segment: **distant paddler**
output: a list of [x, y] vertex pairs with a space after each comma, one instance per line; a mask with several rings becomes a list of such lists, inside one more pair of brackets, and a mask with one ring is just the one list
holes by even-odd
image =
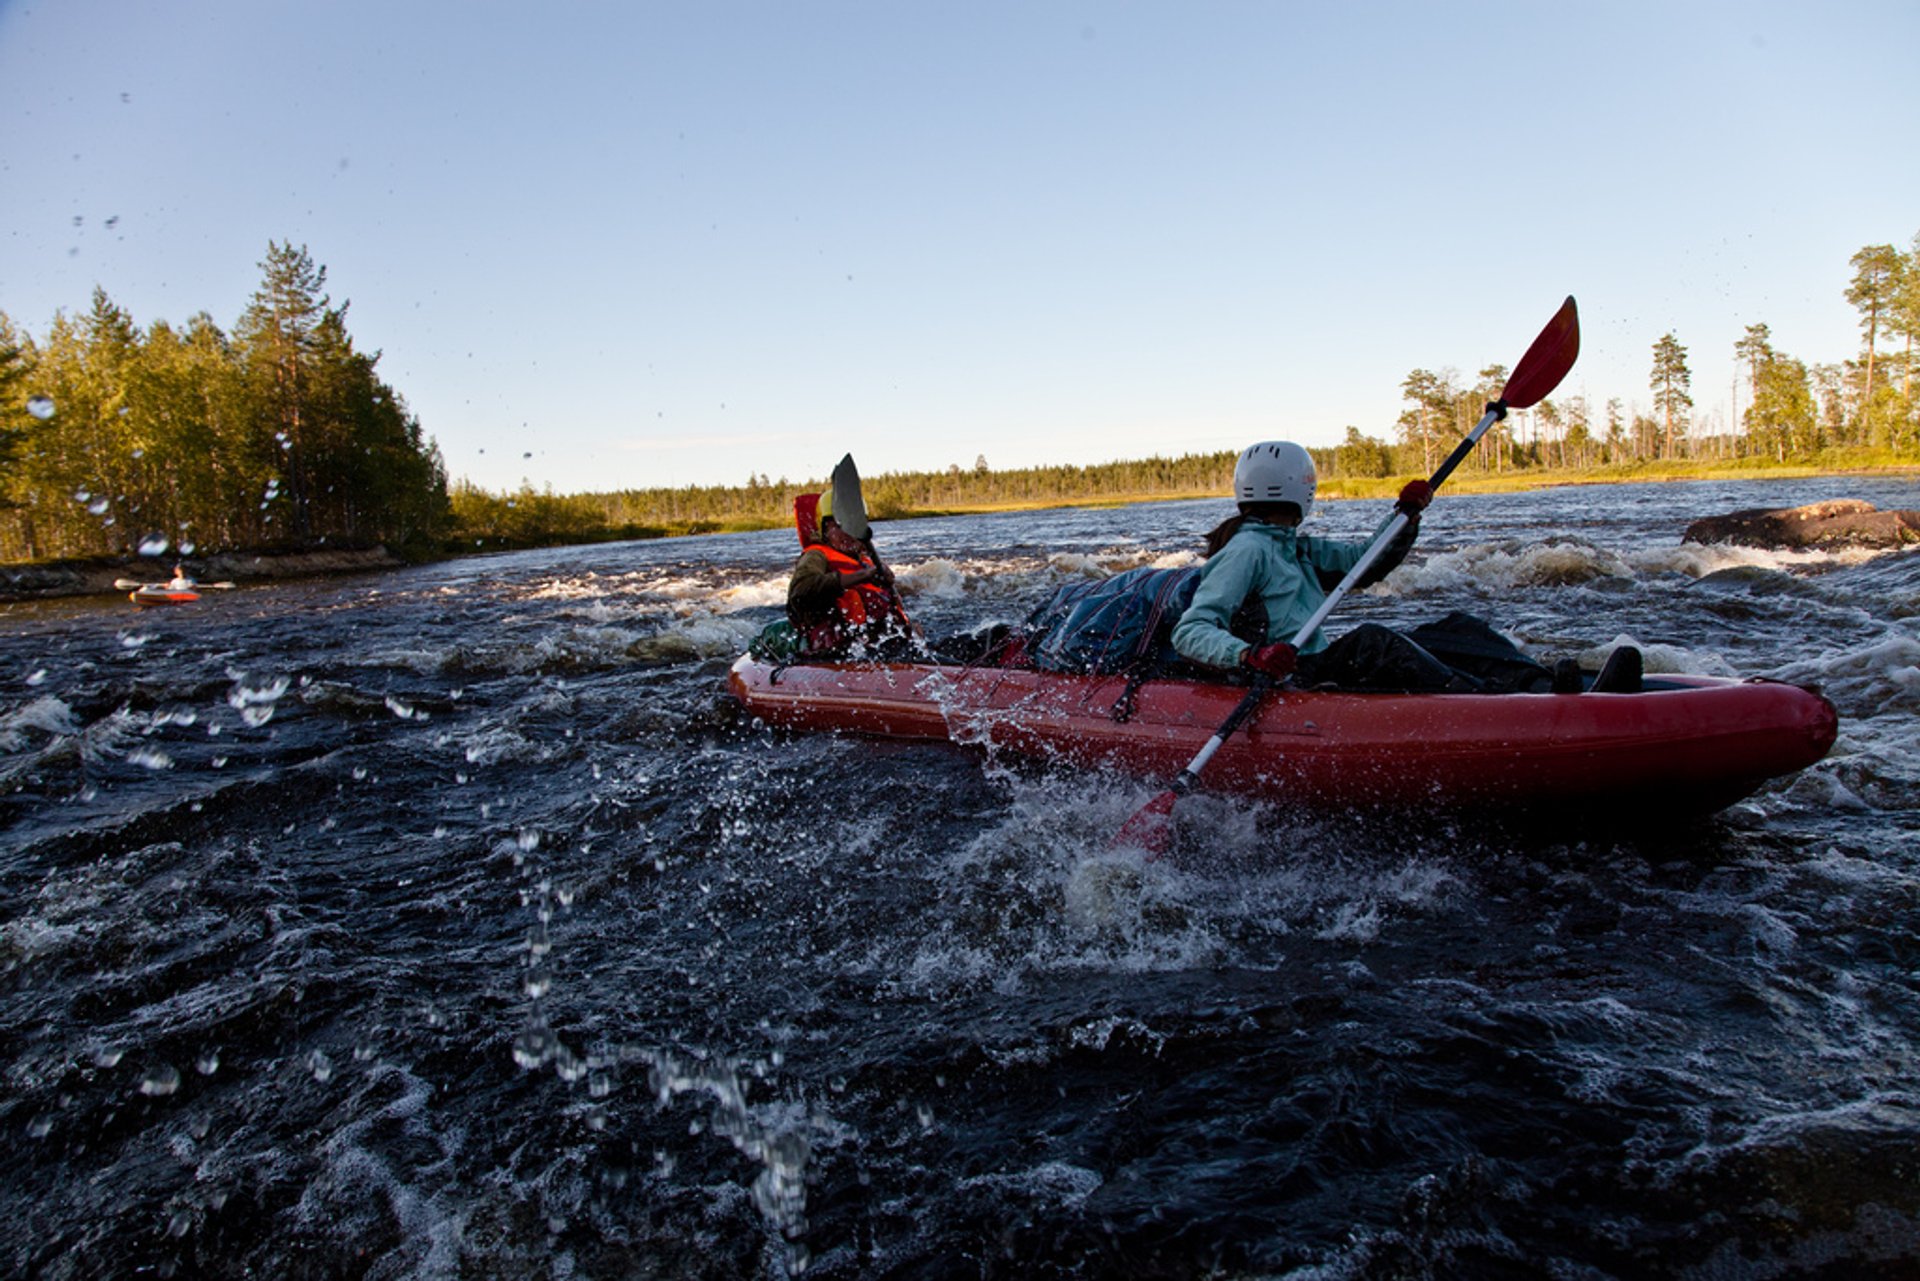
[[198, 584], [186, 572], [183, 564], [177, 562], [173, 569], [173, 577], [166, 582], [141, 585], [124, 580], [116, 581], [116, 587], [132, 587], [128, 598], [138, 606], [147, 607], [188, 604], [199, 600]]

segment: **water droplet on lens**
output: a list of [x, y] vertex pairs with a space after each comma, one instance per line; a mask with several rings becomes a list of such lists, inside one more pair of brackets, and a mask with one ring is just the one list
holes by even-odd
[[543, 1027], [525, 1029], [514, 1041], [513, 1056], [518, 1065], [526, 1069], [537, 1068], [550, 1058], [555, 1049], [555, 1039], [551, 1031]]
[[169, 1064], [160, 1064], [149, 1072], [143, 1079], [139, 1087], [142, 1094], [150, 1096], [164, 1096], [174, 1094], [178, 1089], [182, 1080], [178, 1070]]

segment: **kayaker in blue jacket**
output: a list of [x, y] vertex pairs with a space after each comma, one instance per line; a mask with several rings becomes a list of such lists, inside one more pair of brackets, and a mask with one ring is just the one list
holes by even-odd
[[[1236, 462], [1234, 484], [1239, 513], [1208, 534], [1207, 561], [1191, 602], [1172, 633], [1172, 644], [1183, 657], [1206, 666], [1252, 670], [1283, 681], [1297, 672], [1304, 683], [1392, 689], [1467, 690], [1477, 685], [1404, 636], [1376, 624], [1362, 624], [1330, 644], [1320, 632], [1307, 640], [1304, 652], [1296, 651], [1290, 640], [1366, 551], [1366, 544], [1301, 535], [1298, 528], [1311, 511], [1318, 481], [1309, 451], [1292, 442], [1274, 441], [1251, 445]], [[1395, 505], [1409, 516], [1406, 526], [1356, 584], [1359, 589], [1381, 580], [1402, 562], [1417, 536], [1419, 516], [1433, 496], [1428, 482], [1414, 479], [1403, 488]]]

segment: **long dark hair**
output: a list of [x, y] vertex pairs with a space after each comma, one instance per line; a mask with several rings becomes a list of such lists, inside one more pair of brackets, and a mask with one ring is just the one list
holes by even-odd
[[1225, 547], [1249, 519], [1271, 524], [1296, 526], [1301, 522], [1302, 514], [1298, 504], [1290, 502], [1266, 502], [1262, 503], [1241, 503], [1239, 512], [1223, 521], [1206, 535], [1204, 558], [1210, 559]]

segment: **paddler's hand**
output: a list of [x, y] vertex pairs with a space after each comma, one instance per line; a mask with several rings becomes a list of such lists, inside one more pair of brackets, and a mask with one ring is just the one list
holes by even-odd
[[1242, 654], [1241, 665], [1251, 670], [1264, 674], [1277, 680], [1284, 680], [1297, 669], [1298, 651], [1291, 643], [1280, 642], [1258, 647], [1250, 647]]
[[1433, 496], [1432, 486], [1425, 479], [1415, 479], [1407, 483], [1401, 491], [1395, 505], [1397, 510], [1403, 513], [1411, 520], [1418, 519], [1422, 511], [1431, 503]]

